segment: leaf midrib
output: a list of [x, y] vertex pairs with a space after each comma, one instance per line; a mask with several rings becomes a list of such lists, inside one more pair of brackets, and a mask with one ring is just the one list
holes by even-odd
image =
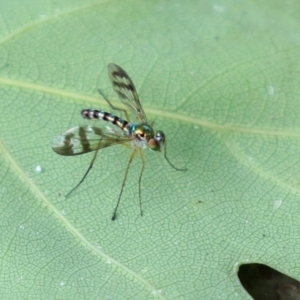
[[[182, 114], [170, 112], [161, 109], [145, 108], [146, 113], [158, 117], [181, 121], [181, 122], [195, 126], [199, 126], [217, 131], [223, 132], [240, 133], [256, 135], [270, 136], [293, 137], [300, 138], [300, 132], [289, 130], [267, 129], [228, 124], [219, 124], [219, 123], [210, 121], [200, 117], [198, 118], [192, 117]], [[47, 86], [15, 80], [3, 77], [0, 77], [0, 84], [7, 86], [20, 88], [26, 90], [45, 93], [58, 96], [63, 98], [72, 99], [81, 103], [85, 101], [99, 106], [100, 104], [107, 107], [107, 102], [100, 96], [98, 97], [86, 95]], [[120, 106], [120, 101], [110, 101], [115, 105]]]

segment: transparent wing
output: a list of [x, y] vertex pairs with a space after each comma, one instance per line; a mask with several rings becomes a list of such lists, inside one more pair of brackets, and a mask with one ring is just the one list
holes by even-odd
[[108, 66], [108, 74], [113, 86], [113, 88], [120, 98], [123, 103], [130, 108], [133, 113], [135, 114], [136, 118], [144, 123], [147, 123], [147, 119], [141, 104], [134, 85], [131, 79], [127, 73], [119, 66], [115, 64], [111, 63]]
[[52, 149], [58, 154], [66, 156], [70, 156], [79, 155], [97, 150], [103, 148], [118, 144], [124, 144], [132, 141], [134, 137], [128, 136], [123, 136], [118, 132], [105, 130], [101, 128], [94, 126], [88, 125], [90, 126], [78, 126], [70, 129], [55, 138], [52, 143]]

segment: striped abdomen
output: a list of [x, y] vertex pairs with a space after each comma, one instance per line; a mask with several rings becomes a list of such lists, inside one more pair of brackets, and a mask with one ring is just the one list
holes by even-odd
[[117, 126], [121, 129], [128, 134], [130, 134], [130, 130], [128, 125], [129, 123], [121, 118], [119, 118], [119, 117], [107, 112], [99, 110], [87, 109], [85, 109], [81, 111], [81, 113], [82, 117], [88, 119], [95, 119], [107, 121]]

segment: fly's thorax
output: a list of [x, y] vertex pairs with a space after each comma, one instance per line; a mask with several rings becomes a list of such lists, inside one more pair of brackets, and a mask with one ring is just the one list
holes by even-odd
[[140, 124], [131, 124], [131, 133], [136, 139], [141, 140], [148, 142], [149, 140], [154, 138], [154, 132], [151, 126], [147, 124], [142, 123]]
[[151, 150], [156, 151], [160, 151], [165, 142], [165, 134], [161, 131], [157, 131], [155, 134], [153, 128], [148, 124], [143, 123], [141, 124], [131, 124], [131, 129], [130, 127], [131, 134], [135, 139], [133, 142], [134, 146], [137, 147], [141, 148], [145, 148], [149, 147]]
[[145, 123], [132, 123], [130, 128], [131, 134], [134, 138], [134, 139], [133, 143], [135, 147], [142, 148], [147, 148], [149, 140], [150, 140], [154, 138], [154, 132], [151, 126]]

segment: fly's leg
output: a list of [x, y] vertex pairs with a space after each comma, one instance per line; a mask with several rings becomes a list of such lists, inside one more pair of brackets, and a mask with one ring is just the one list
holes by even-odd
[[[77, 185], [65, 196], [66, 198], [70, 196], [69, 195], [79, 187], [85, 179], [92, 168], [98, 153], [99, 149], [99, 146], [98, 148], [95, 152], [91, 162], [86, 172], [83, 177]], [[100, 142], [101, 142], [100, 140], [99, 144], [100, 146]]]
[[99, 94], [104, 98], [111, 108], [112, 110], [121, 111], [124, 113], [125, 117], [127, 122], [130, 122], [130, 119], [128, 114], [126, 110], [124, 109], [113, 106], [111, 103], [102, 92], [99, 88], [98, 90]]
[[145, 161], [143, 153], [143, 150], [141, 149], [139, 149], [139, 153], [142, 161], [142, 167], [141, 172], [139, 178], [139, 194], [140, 210], [141, 216], [143, 216], [142, 206], [141, 197], [141, 181], [142, 177], [145, 167]]
[[167, 156], [166, 145], [167, 144], [165, 140], [164, 147], [164, 156], [167, 161], [170, 165], [171, 167], [178, 171], [187, 171], [187, 170], [186, 168], [182, 169], [175, 167], [170, 161]]
[[125, 175], [122, 184], [121, 189], [117, 203], [117, 204], [114, 210], [112, 218], [111, 218], [113, 222], [115, 220], [117, 216], [116, 214], [120, 201], [123, 191], [127, 177], [130, 166], [133, 160], [137, 153], [137, 149], [135, 149], [132, 153], [129, 160], [125, 173]]

